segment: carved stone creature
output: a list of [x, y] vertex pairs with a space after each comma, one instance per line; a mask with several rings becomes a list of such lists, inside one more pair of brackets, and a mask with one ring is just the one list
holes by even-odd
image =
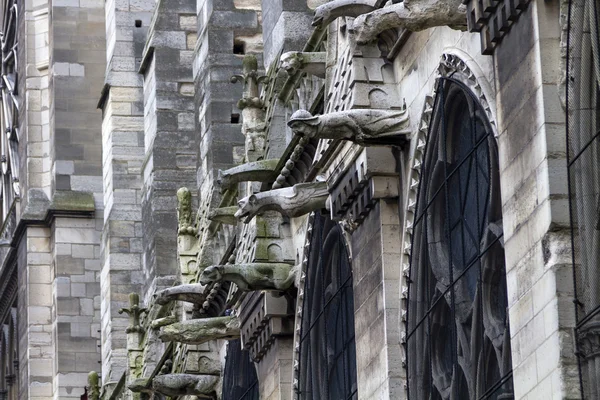
[[172, 324], [176, 322], [177, 322], [177, 317], [173, 315], [165, 317], [156, 319], [152, 321], [150, 325], [151, 329], [156, 330], [160, 328], [161, 327]]
[[239, 219], [248, 224], [253, 218], [253, 217], [266, 211], [272, 210], [277, 211], [283, 215], [290, 217], [297, 217], [319, 209], [325, 208], [329, 194], [325, 182], [314, 182], [310, 183], [303, 183], [297, 184], [292, 187], [271, 190], [254, 194], [241, 199], [238, 203], [239, 208], [235, 215]]
[[235, 283], [239, 289], [246, 291], [269, 290], [284, 291], [290, 288], [294, 283], [296, 273], [296, 269], [291, 265], [286, 263], [250, 263], [248, 264], [238, 264], [214, 265], [206, 268], [202, 273], [200, 277], [200, 282], [204, 284], [221, 281], [229, 281]]
[[154, 295], [156, 304], [165, 305], [172, 301], [183, 301], [197, 304], [201, 304], [205, 301], [205, 297], [203, 293], [204, 289], [204, 286], [199, 284], [182, 284], [161, 290]]
[[271, 159], [267, 160], [263, 160], [246, 163], [223, 171], [219, 169], [217, 181], [223, 191], [224, 190], [231, 188], [238, 183], [251, 181], [262, 182], [273, 182], [277, 177], [278, 172], [275, 170], [279, 162], [279, 159]]
[[378, 34], [389, 29], [404, 28], [411, 31], [419, 31], [438, 26], [447, 26], [453, 29], [465, 30], [467, 26], [466, 7], [461, 0], [406, 0], [400, 3], [390, 5], [359, 16], [354, 21], [350, 30], [355, 34], [356, 41], [360, 44], [368, 43], [376, 39]]
[[409, 127], [409, 119], [407, 111], [404, 107], [402, 110], [358, 109], [354, 109], [313, 116], [309, 111], [299, 110], [294, 113], [288, 123], [294, 133], [303, 136], [320, 139], [348, 140], [362, 145], [403, 144], [410, 132]]
[[156, 376], [152, 382], [152, 386], [153, 390], [164, 395], [172, 397], [191, 395], [196, 396], [201, 399], [217, 399], [217, 388], [220, 381], [220, 376], [185, 374], [167, 374]]
[[150, 393], [153, 391], [150, 389], [151, 379], [152, 378], [146, 377], [142, 377], [144, 378], [139, 378], [134, 380], [131, 384], [128, 385], [128, 387], [132, 392], [137, 393]]
[[320, 78], [325, 78], [326, 52], [300, 52], [293, 51], [282, 54], [280, 59], [282, 68], [286, 71], [289, 76], [295, 75], [298, 71], [302, 71], [310, 75], [316, 76]]
[[168, 325], [162, 328], [158, 336], [164, 342], [177, 342], [189, 344], [201, 344], [211, 340], [220, 339], [236, 339], [240, 337], [240, 321], [237, 317], [231, 316], [219, 317], [188, 320]]
[[93, 371], [91, 371], [88, 375], [88, 388], [89, 386], [88, 399], [91, 400], [99, 400], [100, 398], [100, 391], [99, 376], [97, 372]]
[[185, 187], [181, 187], [177, 192], [178, 208], [177, 206], [178, 220], [178, 234], [195, 234], [195, 229], [193, 228], [192, 207], [192, 196], [190, 190]]
[[316, 8], [311, 26], [320, 27], [325, 27], [339, 17], [357, 17], [362, 14], [368, 13], [374, 10], [374, 0], [334, 0]]

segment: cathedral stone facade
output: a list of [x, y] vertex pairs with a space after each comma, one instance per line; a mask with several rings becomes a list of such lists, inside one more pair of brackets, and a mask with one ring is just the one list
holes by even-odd
[[600, 213], [600, 2], [593, 0], [89, 0], [2, 0], [0, 10], [0, 213], [0, 399], [136, 399], [307, 400], [376, 399], [421, 400], [600, 399]]

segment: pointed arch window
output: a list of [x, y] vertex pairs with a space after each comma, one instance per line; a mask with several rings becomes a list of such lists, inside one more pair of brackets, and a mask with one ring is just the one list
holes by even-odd
[[484, 110], [466, 86], [454, 79], [440, 78], [422, 170], [414, 227], [410, 273], [407, 324], [408, 391], [410, 399], [450, 400], [513, 399], [510, 343], [507, 310], [507, 299], [498, 162], [496, 143]]
[[357, 399], [357, 383], [352, 270], [341, 228], [332, 220], [317, 213], [314, 220], [304, 291], [303, 310], [300, 335], [299, 364], [299, 377], [296, 399], [308, 400]]

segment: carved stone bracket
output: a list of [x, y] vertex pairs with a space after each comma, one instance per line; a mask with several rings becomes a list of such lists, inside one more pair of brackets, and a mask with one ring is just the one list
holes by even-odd
[[177, 342], [191, 344], [200, 344], [217, 339], [234, 339], [240, 337], [240, 321], [237, 317], [231, 316], [219, 317], [189, 320], [176, 323], [162, 327], [158, 337], [164, 342]]
[[250, 352], [250, 356], [255, 362], [259, 362], [278, 338], [284, 336], [288, 337], [293, 335], [293, 306], [289, 305], [285, 297], [275, 297], [273, 293], [265, 292], [253, 292], [251, 295], [246, 297], [242, 305], [240, 318], [242, 321], [241, 340], [244, 348]]
[[292, 51], [282, 54], [280, 59], [282, 68], [286, 71], [289, 76], [294, 76], [299, 71], [321, 78], [325, 78], [326, 52], [302, 52]]
[[241, 199], [238, 203], [239, 208], [235, 215], [239, 219], [248, 224], [254, 217], [267, 211], [276, 211], [288, 217], [297, 217], [318, 209], [325, 208], [328, 195], [327, 186], [325, 182], [314, 182], [310, 183], [303, 183], [287, 188], [276, 189], [251, 195]]
[[404, 106], [401, 110], [363, 109], [357, 109], [333, 112], [322, 115], [315, 116], [304, 110], [299, 110], [294, 113], [288, 123], [293, 132], [297, 135], [320, 139], [346, 140], [366, 146], [371, 145], [402, 145], [407, 141], [410, 131], [409, 116]]
[[280, 291], [284, 291], [290, 289], [294, 283], [296, 270], [291, 264], [283, 263], [250, 263], [248, 264], [218, 265], [210, 266], [203, 271], [200, 277], [200, 282], [204, 284], [208, 284], [212, 282], [227, 281], [235, 283], [240, 290], [247, 291], [267, 290]]

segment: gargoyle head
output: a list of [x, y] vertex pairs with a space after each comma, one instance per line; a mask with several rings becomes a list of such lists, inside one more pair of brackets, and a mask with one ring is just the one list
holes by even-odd
[[206, 285], [213, 282], [217, 282], [222, 279], [222, 275], [220, 266], [216, 265], [208, 267], [204, 269], [199, 279], [200, 283]]
[[240, 200], [238, 203], [239, 210], [233, 215], [238, 219], [245, 223], [249, 223], [252, 219], [259, 211], [259, 205], [258, 198], [254, 195], [250, 195]]
[[292, 130], [296, 134], [300, 136], [306, 136], [311, 138], [316, 136], [317, 131], [319, 123], [319, 116], [314, 116], [309, 112], [305, 110], [299, 110], [294, 112], [291, 117], [287, 124]]
[[301, 53], [293, 51], [282, 54], [280, 59], [281, 63], [281, 68], [283, 68], [287, 73], [290, 76], [294, 75], [298, 70], [302, 68], [303, 61]]
[[229, 175], [225, 174], [223, 170], [219, 169], [218, 172], [216, 182], [220, 187], [222, 191], [224, 191], [232, 186], [231, 185], [231, 184]]
[[318, 27], [323, 25], [327, 23], [327, 22], [330, 18], [330, 11], [331, 11], [330, 7], [325, 4], [316, 8], [315, 11], [312, 23], [311, 25], [314, 27]]

